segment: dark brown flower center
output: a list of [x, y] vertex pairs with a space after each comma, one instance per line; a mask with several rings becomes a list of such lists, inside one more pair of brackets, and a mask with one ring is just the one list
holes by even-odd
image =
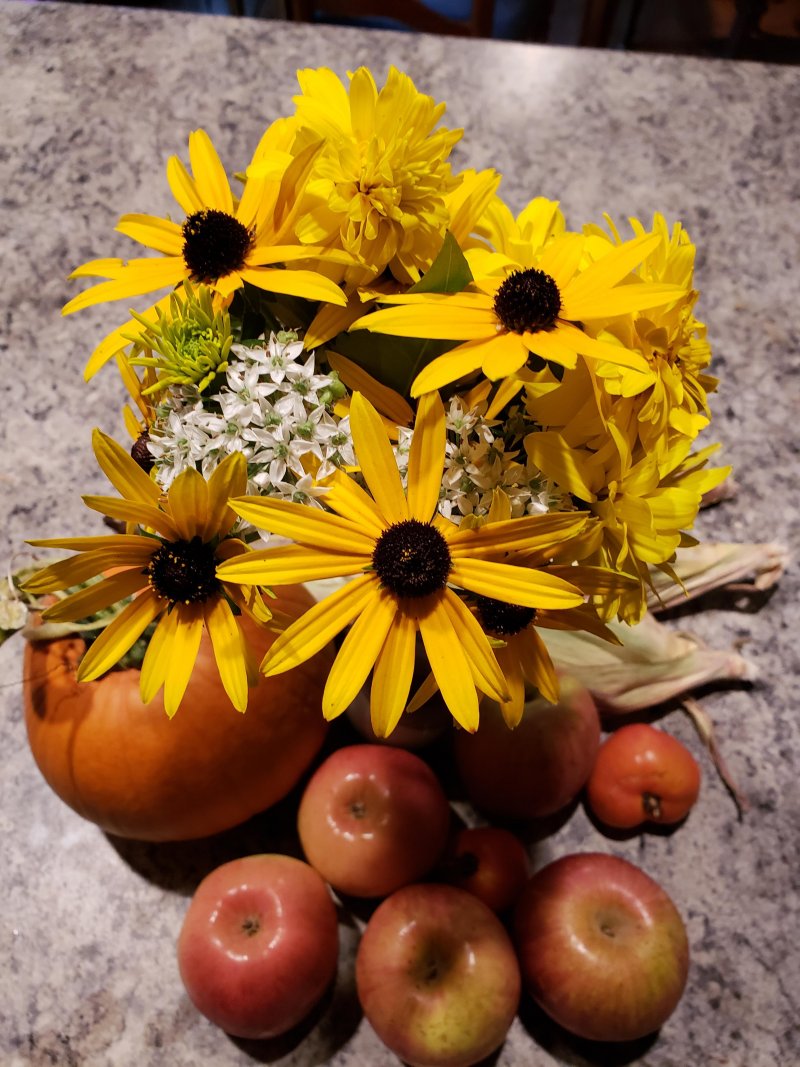
[[139, 436], [131, 448], [130, 453], [135, 462], [148, 473], [154, 465], [154, 458], [148, 447], [150, 439], [148, 431], [144, 431]]
[[183, 257], [193, 280], [197, 282], [214, 282], [243, 267], [253, 241], [253, 234], [243, 224], [230, 214], [214, 209], [204, 209], [189, 216], [183, 224], [182, 231], [184, 240]]
[[485, 631], [498, 637], [515, 635], [525, 629], [534, 621], [536, 614], [536, 609], [507, 603], [485, 596], [477, 596], [476, 601], [479, 619]]
[[212, 545], [203, 543], [197, 535], [190, 541], [165, 542], [152, 556], [147, 571], [149, 583], [157, 595], [172, 602], [193, 603], [202, 602], [219, 592], [220, 584], [215, 574], [217, 563]]
[[533, 268], [513, 272], [500, 286], [495, 295], [494, 310], [501, 323], [507, 330], [518, 333], [550, 329], [554, 326], [561, 308], [561, 295], [555, 280], [546, 272]]
[[446, 540], [437, 528], [413, 518], [394, 524], [385, 530], [376, 543], [372, 558], [374, 568], [383, 585], [398, 597], [423, 597], [444, 588], [451, 568], [451, 557]]

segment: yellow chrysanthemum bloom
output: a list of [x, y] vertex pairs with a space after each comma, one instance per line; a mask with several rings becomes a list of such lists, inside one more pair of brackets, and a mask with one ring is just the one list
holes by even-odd
[[622, 365], [634, 371], [648, 369], [641, 355], [589, 336], [579, 325], [584, 319], [621, 314], [675, 301], [683, 294], [677, 286], [641, 283], [631, 279], [631, 272], [658, 243], [658, 236], [632, 239], [596, 262], [586, 263], [583, 253], [586, 238], [570, 233], [549, 240], [542, 249], [533, 251], [529, 259], [535, 263], [476, 278], [464, 291], [453, 294], [422, 293], [385, 297], [382, 302], [400, 306], [383, 309], [358, 320], [351, 329], [367, 329], [394, 335], [465, 342], [436, 359], [421, 371], [411, 387], [415, 397], [481, 371], [490, 381], [517, 376], [532, 354], [570, 369], [576, 365], [578, 356]]
[[540, 469], [584, 504], [587, 510], [598, 518], [596, 551], [585, 558], [639, 580], [639, 587], [634, 595], [628, 589], [605, 599], [600, 612], [607, 619], [622, 610], [621, 617], [630, 622], [638, 621], [646, 608], [647, 566], [655, 565], [673, 577], [669, 563], [679, 545], [692, 543], [684, 533], [693, 526], [704, 494], [722, 482], [730, 471], [730, 467], [706, 469], [705, 464], [718, 446], [714, 444], [692, 455], [690, 439], [675, 434], [661, 455], [650, 453], [632, 455], [622, 434], [610, 423], [609, 447], [597, 452], [572, 447], [558, 431], [534, 432], [524, 439], [526, 451]]
[[[603, 337], [614, 336], [627, 349], [640, 352], [648, 364], [648, 372], [631, 374], [618, 365], [599, 365], [596, 372], [612, 402], [607, 411], [620, 425], [635, 418], [644, 448], [659, 448], [668, 433], [675, 431], [693, 439], [708, 424], [710, 416], [707, 394], [716, 390], [717, 380], [706, 372], [712, 356], [705, 325], [696, 319], [693, 310], [699, 295], [693, 286], [695, 248], [685, 230], [676, 223], [671, 232], [663, 216], [656, 214], [652, 232], [660, 241], [635, 271], [637, 276], [648, 282], [676, 284], [685, 290], [685, 298], [665, 308], [653, 309], [642, 315], [630, 314], [605, 323]], [[609, 219], [613, 237], [594, 227], [587, 228], [593, 251], [601, 255], [623, 242]], [[638, 220], [630, 219], [637, 237], [647, 232]]]
[[[380, 274], [387, 266], [401, 283], [413, 282], [430, 264], [440, 249], [449, 218], [444, 196], [457, 185], [446, 159], [463, 131], [436, 128], [446, 106], [417, 91], [410, 77], [391, 67], [385, 85], [379, 90], [370, 71], [363, 66], [350, 75], [349, 89], [329, 68], [297, 72], [302, 94], [295, 97], [297, 134], [293, 153], [319, 140], [324, 142], [305, 190], [306, 197], [294, 231], [301, 243], [345, 249], [366, 269], [348, 272], [351, 281], [363, 282]], [[248, 176], [268, 171], [270, 160], [252, 164]]]
[[[186, 216], [182, 223], [143, 214], [125, 214], [115, 229], [162, 255], [131, 260], [105, 259], [91, 261], [76, 269], [70, 277], [98, 277], [106, 279], [73, 298], [62, 310], [65, 315], [99, 303], [128, 298], [174, 286], [185, 280], [207, 285], [225, 303], [245, 281], [267, 291], [342, 304], [347, 302], [337, 285], [313, 270], [285, 269], [282, 265], [319, 256], [337, 256], [333, 251], [298, 245], [292, 234], [294, 218], [292, 209], [298, 185], [302, 188], [316, 151], [306, 151], [286, 171], [281, 182], [259, 178], [247, 179], [241, 199], [235, 199], [224, 169], [208, 135], [201, 129], [189, 135], [190, 174], [175, 155], [167, 163], [167, 179], [174, 196]], [[145, 327], [140, 322], [130, 321], [103, 340], [90, 359], [84, 375], [88, 378]], [[145, 318], [157, 322], [156, 308], [167, 309], [167, 298], [144, 313]], [[350, 258], [339, 253], [339, 259], [347, 262]]]
[[344, 628], [350, 626], [328, 677], [322, 701], [326, 718], [336, 717], [353, 701], [374, 666], [371, 693], [372, 726], [377, 736], [389, 736], [407, 704], [415, 660], [416, 634], [420, 634], [434, 677], [454, 718], [470, 732], [478, 726], [478, 690], [497, 700], [509, 700], [507, 685], [488, 640], [468, 608], [451, 586], [527, 607], [560, 610], [579, 606], [585, 598], [573, 584], [544, 570], [493, 561], [499, 550], [546, 548], [580, 533], [588, 519], [582, 514], [528, 516], [477, 529], [460, 529], [437, 514], [446, 442], [444, 408], [438, 395], [430, 394], [419, 402], [409, 459], [407, 492], [403, 489], [397, 463], [378, 413], [358, 392], [351, 401], [351, 429], [358, 462], [371, 496], [346, 474], [336, 474], [324, 499], [328, 512], [277, 499], [245, 497], [230, 502], [240, 515], [258, 527], [294, 539], [295, 545], [252, 552], [247, 558], [220, 564], [219, 577], [229, 582], [283, 584], [320, 578], [356, 576], [341, 589], [309, 610], [280, 635], [261, 664], [265, 675], [279, 674], [308, 659]]
[[171, 717], [179, 707], [193, 669], [203, 628], [209, 633], [222, 683], [235, 709], [246, 709], [248, 684], [255, 677], [249, 651], [229, 601], [262, 624], [271, 617], [257, 590], [227, 584], [216, 576], [217, 563], [250, 551], [242, 541], [229, 535], [237, 519], [226, 500], [246, 490], [246, 462], [240, 452], [228, 456], [206, 481], [197, 471], [188, 468], [176, 478], [166, 496], [119, 444], [96, 429], [92, 442], [98, 463], [121, 497], [85, 496], [87, 506], [107, 516], [137, 525], [153, 533], [31, 540], [30, 545], [74, 550], [77, 555], [45, 567], [26, 582], [26, 590], [37, 595], [59, 591], [90, 581], [88, 586], [58, 601], [42, 614], [46, 620], [77, 621], [133, 597], [90, 647], [79, 665], [77, 679], [89, 682], [113, 668], [154, 620], [159, 620], [141, 665], [141, 700], [148, 704], [163, 685], [165, 709]]

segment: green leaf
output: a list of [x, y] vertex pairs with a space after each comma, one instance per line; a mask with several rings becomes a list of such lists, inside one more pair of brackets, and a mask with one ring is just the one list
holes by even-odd
[[409, 399], [411, 384], [421, 369], [438, 356], [453, 348], [457, 342], [438, 340], [419, 339], [373, 334], [366, 330], [338, 335], [332, 345], [340, 353], [359, 365], [380, 382]]
[[430, 268], [417, 283], [408, 290], [409, 293], [454, 293], [462, 291], [473, 279], [469, 266], [453, 234], [447, 231], [440, 251]]

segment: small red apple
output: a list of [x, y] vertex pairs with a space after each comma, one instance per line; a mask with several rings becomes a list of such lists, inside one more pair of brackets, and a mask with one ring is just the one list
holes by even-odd
[[451, 886], [430, 883], [407, 886], [384, 900], [369, 920], [356, 956], [356, 980], [358, 996], [366, 1017], [384, 1044], [411, 1067], [468, 1067], [482, 1060], [501, 1045], [516, 1014], [520, 993], [519, 968], [511, 942], [500, 920], [477, 897]]
[[298, 832], [308, 862], [337, 890], [356, 897], [381, 897], [426, 875], [443, 853], [450, 825], [450, 807], [439, 781], [425, 762], [409, 751], [383, 745], [360, 744], [338, 749], [317, 769], [304, 790], [298, 812]]
[[447, 882], [473, 894], [495, 912], [502, 912], [512, 907], [526, 886], [529, 876], [528, 854], [521, 841], [509, 831], [498, 827], [487, 826], [463, 829], [456, 835], [451, 852], [443, 867]]
[[307, 863], [284, 855], [268, 854], [247, 856], [217, 867], [200, 883], [186, 913], [177, 948], [180, 975], [194, 1006], [206, 1017], [232, 1035], [245, 1038], [266, 1038], [286, 1032], [307, 1015], [336, 975], [338, 959], [338, 925], [335, 905], [323, 880]]
[[595, 703], [589, 691], [571, 677], [562, 676], [561, 695], [557, 705], [540, 698], [527, 702], [520, 724], [512, 730], [507, 726], [497, 705], [485, 700], [482, 705], [479, 728], [473, 735], [459, 730], [455, 736], [455, 758], [460, 777], [470, 801], [482, 812], [500, 818], [525, 819], [541, 818], [558, 812], [575, 798], [590, 775], [600, 743], [600, 723]]
[[597, 853], [567, 855], [533, 875], [515, 909], [514, 934], [524, 982], [536, 1002], [561, 1026], [583, 1038], [601, 1041], [629, 1041], [653, 1033], [668, 1019], [679, 1002], [686, 983], [689, 958], [688, 942], [682, 918], [667, 893], [641, 869], [621, 858]]

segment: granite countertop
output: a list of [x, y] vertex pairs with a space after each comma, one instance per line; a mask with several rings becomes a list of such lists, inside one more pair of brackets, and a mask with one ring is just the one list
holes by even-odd
[[[570, 223], [660, 212], [683, 221], [699, 247], [700, 317], [709, 323], [721, 387], [714, 401], [714, 435], [735, 467], [740, 498], [701, 515], [703, 538], [792, 543], [797, 533], [798, 478], [797, 286], [800, 84], [795, 68], [325, 28], [141, 10], [0, 1], [0, 195], [3, 207], [0, 359], [5, 391], [0, 458], [0, 561], [19, 560], [24, 538], [96, 532], [78, 494], [107, 491], [89, 450], [93, 425], [121, 436], [122, 387], [111, 368], [84, 384], [81, 370], [94, 343], [120, 321], [118, 307], [101, 306], [64, 320], [59, 309], [77, 289], [65, 280], [70, 268], [93, 257], [129, 254], [130, 243], [111, 231], [121, 212], [172, 210], [163, 165], [197, 126], [209, 131], [229, 169], [242, 168], [267, 122], [288, 110], [298, 67], [327, 64], [341, 74], [365, 62], [382, 78], [390, 61], [411, 74], [419, 88], [448, 103], [448, 124], [466, 127], [456, 165], [495, 166], [505, 175], [501, 191], [516, 211], [535, 193], [560, 199]], [[268, 818], [207, 841], [168, 846], [113, 840], [66, 808], [45, 785], [29, 753], [22, 718], [20, 639], [0, 648], [2, 722], [0, 1061], [4, 1066], [125, 1067], [275, 1064], [375, 1067], [396, 1063], [359, 1014], [352, 987], [353, 926], [342, 926], [345, 961], [338, 986], [308, 1025], [273, 1043], [232, 1041], [196, 1014], [178, 981], [174, 945], [189, 898], [201, 876], [222, 860], [269, 845]], [[800, 856], [800, 740], [796, 573], [791, 568], [772, 596], [744, 606], [724, 596], [672, 622], [721, 647], [739, 646], [761, 672], [757, 684], [703, 695], [725, 757], [752, 805], [743, 821], [680, 712], [668, 722], [704, 762], [705, 782], [700, 802], [680, 832], [610, 841], [595, 830], [581, 806], [533, 850], [536, 864], [571, 851], [600, 849], [633, 859], [668, 889], [685, 917], [694, 955], [682, 1004], [656, 1038], [606, 1051], [569, 1038], [526, 1005], [496, 1059], [496, 1065], [640, 1064], [650, 1067], [789, 1067], [800, 1062]]]

